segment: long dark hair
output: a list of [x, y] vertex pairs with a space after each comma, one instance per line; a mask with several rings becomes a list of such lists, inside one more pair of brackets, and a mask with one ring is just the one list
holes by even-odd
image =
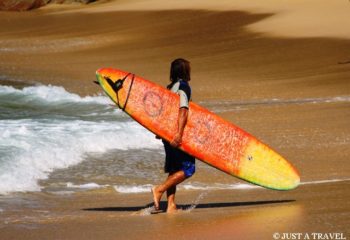
[[170, 80], [173, 84], [174, 83], [179, 80], [177, 79], [182, 79], [183, 81], [187, 81], [187, 82], [191, 80], [190, 74], [191, 72], [190, 62], [182, 58], [177, 58], [179, 59], [175, 59], [171, 64], [170, 73]]

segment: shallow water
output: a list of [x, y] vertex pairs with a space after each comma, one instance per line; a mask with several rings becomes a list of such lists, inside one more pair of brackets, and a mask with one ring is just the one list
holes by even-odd
[[[93, 96], [83, 97], [67, 92], [63, 87], [37, 85], [17, 87], [0, 86], [0, 167], [0, 194], [4, 195], [18, 192], [39, 191], [65, 195], [87, 190], [111, 187], [120, 194], [148, 192], [151, 186], [166, 178], [163, 172], [164, 154], [161, 142], [155, 139], [154, 135], [135, 122], [119, 109], [105, 96]], [[208, 101], [199, 103], [217, 113], [234, 112], [244, 120], [243, 125], [260, 134], [276, 148], [298, 160], [297, 167], [304, 166], [302, 161], [305, 151], [328, 147], [345, 148], [349, 145], [350, 139], [348, 132], [340, 132], [335, 139], [334, 134], [316, 126], [300, 132], [289, 127], [284, 127], [279, 115], [272, 112], [296, 108], [324, 108], [333, 104], [349, 104], [350, 96], [333, 97], [297, 99], [262, 99], [242, 101]], [[180, 186], [180, 189], [193, 190], [228, 189], [249, 189], [258, 187], [240, 181], [197, 161], [197, 174]], [[304, 179], [306, 183], [347, 179], [345, 175], [335, 171], [332, 177], [325, 177], [320, 174], [313, 175], [309, 170], [308, 178]], [[251, 119], [258, 119], [265, 116], [248, 117], [260, 111], [265, 112], [268, 117], [259, 125], [258, 121], [250, 122]], [[266, 122], [281, 121], [281, 130], [278, 126], [267, 131]], [[308, 156], [308, 161], [312, 163], [312, 156]]]
[[[110, 100], [103, 96], [88, 97], [82, 98], [77, 95], [69, 93], [60, 87], [50, 86], [33, 86], [17, 89], [7, 86], [0, 86], [0, 126], [1, 130], [0, 147], [1, 151], [0, 164], [0, 194], [4, 194], [19, 191], [39, 191], [42, 187], [37, 180], [47, 179], [51, 173], [58, 169], [66, 169], [89, 159], [102, 160], [107, 156], [101, 154], [118, 150], [125, 151], [129, 149], [159, 149], [161, 145], [154, 139], [153, 135], [131, 120], [123, 113], [112, 106]], [[127, 163], [124, 168], [116, 169], [115, 175], [121, 174], [131, 166]], [[97, 176], [105, 176], [104, 167], [99, 169], [96, 162]], [[76, 177], [80, 179], [81, 172], [74, 172]], [[68, 172], [61, 177], [68, 177], [73, 172]], [[90, 177], [89, 173], [81, 173], [85, 175]], [[83, 182], [88, 180], [83, 178]]]
[[[9, 86], [0, 86], [0, 229], [5, 230], [12, 227], [26, 231], [39, 231], [57, 223], [72, 223], [97, 220], [100, 216], [106, 221], [113, 220], [118, 222], [112, 228], [119, 226], [123, 235], [130, 225], [127, 221], [143, 221], [139, 231], [159, 228], [158, 217], [151, 218], [151, 225], [146, 227], [144, 219], [151, 215], [153, 210], [150, 188], [167, 177], [163, 172], [164, 156], [163, 146], [153, 135], [122, 112], [105, 96], [80, 97], [67, 91], [63, 87], [36, 85], [24, 87], [17, 83], [16, 88]], [[264, 233], [268, 236], [277, 231], [283, 232], [291, 229], [308, 232], [313, 227], [303, 229], [303, 225], [314, 226], [315, 221], [331, 223], [327, 227], [323, 224], [322, 230], [344, 231], [346, 209], [341, 196], [337, 205], [325, 199], [312, 212], [306, 205], [314, 206], [310, 198], [318, 200], [322, 186], [327, 186], [328, 198], [338, 198], [343, 189], [336, 186], [347, 186], [350, 180], [348, 163], [350, 135], [347, 123], [350, 96], [298, 99], [268, 99], [220, 101], [207, 101], [199, 103], [264, 140], [284, 155], [300, 170], [302, 182], [297, 190], [284, 193], [266, 190], [227, 175], [197, 160], [197, 171], [195, 175], [178, 186], [179, 191], [178, 198], [181, 214], [172, 220], [180, 225], [192, 220], [195, 226], [204, 219], [213, 219], [202, 223], [212, 227], [200, 228], [204, 239], [214, 233], [223, 231], [230, 224], [230, 233], [245, 236], [253, 231], [253, 240], [263, 231], [261, 225], [265, 222]], [[344, 211], [343, 215], [333, 214], [331, 219], [326, 215], [319, 215], [329, 203], [336, 213]], [[162, 209], [166, 210], [166, 203], [161, 201]], [[249, 224], [249, 230], [242, 232]], [[339, 218], [342, 225], [336, 224]], [[212, 207], [216, 211], [208, 211]]]

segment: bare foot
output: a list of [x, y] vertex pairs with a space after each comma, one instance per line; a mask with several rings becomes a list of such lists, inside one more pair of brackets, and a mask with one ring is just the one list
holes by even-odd
[[153, 196], [155, 210], [159, 210], [159, 205], [162, 194], [157, 190], [157, 187], [152, 187], [151, 191]]
[[172, 205], [168, 205], [167, 209], [167, 213], [172, 213], [170, 214], [177, 213], [179, 211], [176, 205], [177, 204], [170, 204]]

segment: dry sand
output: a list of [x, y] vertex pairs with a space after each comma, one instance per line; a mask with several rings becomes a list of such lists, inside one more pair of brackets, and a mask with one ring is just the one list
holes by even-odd
[[[242, 127], [276, 148], [300, 170], [303, 182], [340, 179], [349, 179], [350, 103], [342, 100], [350, 95], [350, 64], [346, 64], [350, 59], [350, 38], [348, 13], [350, 5], [349, 1], [271, 1], [222, 1], [214, 4], [210, 1], [120, 1], [85, 6], [51, 6], [25, 13], [0, 13], [0, 76], [2, 80], [13, 80], [65, 86], [66, 90], [89, 96], [100, 91], [92, 82], [97, 68], [110, 66], [127, 70], [164, 85], [168, 82], [169, 62], [179, 56], [187, 58], [192, 62], [194, 101], [204, 101], [217, 107], [226, 105], [220, 115]], [[306, 184], [291, 192], [278, 192], [262, 189], [222, 191], [209, 191], [194, 210], [170, 216], [165, 214], [140, 216], [140, 212], [151, 200], [150, 194], [116, 194], [112, 191], [100, 192], [93, 191], [72, 196], [57, 196], [46, 193], [24, 194], [21, 198], [41, 203], [40, 207], [33, 209], [20, 204], [16, 205], [16, 211], [2, 213], [1, 218], [8, 223], [0, 229], [2, 239], [149, 239], [273, 239], [273, 233], [343, 233], [346, 238], [350, 239], [349, 181], [331, 182], [326, 183]], [[230, 101], [259, 101], [278, 99], [275, 105], [263, 104], [257, 110], [236, 112], [230, 111]], [[201, 193], [193, 191], [179, 192], [178, 203], [185, 205], [191, 204]], [[196, 173], [198, 178], [205, 177], [203, 173]]]
[[[67, 6], [54, 6], [24, 13], [1, 13], [0, 20], [2, 54], [0, 58], [2, 76], [44, 82], [63, 86], [67, 89], [85, 95], [99, 90], [90, 83], [94, 78], [93, 72], [102, 66], [112, 66], [130, 71], [162, 84], [167, 81], [170, 61], [179, 56], [190, 59], [193, 67], [193, 86], [196, 90], [194, 94], [195, 100], [214, 98], [243, 99], [271, 97], [281, 98], [345, 95], [349, 91], [349, 65], [337, 63], [350, 60], [349, 45], [348, 39], [337, 38], [331, 34], [322, 38], [282, 38], [270, 37], [269, 32], [259, 34], [246, 27], [284, 15], [266, 9], [265, 13], [244, 12], [238, 7], [229, 6], [225, 11], [206, 9], [192, 9], [192, 4], [185, 10], [173, 10], [165, 6], [165, 10], [159, 9], [166, 4], [151, 2], [144, 7], [145, 1], [117, 1], [111, 3], [85, 7], [72, 7], [74, 11], [66, 10]], [[339, 17], [339, 23], [325, 29], [334, 29], [349, 20]], [[282, 24], [281, 31], [290, 28]], [[158, 6], [153, 10], [149, 6]], [[343, 32], [348, 29], [342, 26]]]

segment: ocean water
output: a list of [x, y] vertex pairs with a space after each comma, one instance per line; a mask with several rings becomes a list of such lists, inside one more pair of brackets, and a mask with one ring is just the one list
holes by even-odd
[[[12, 193], [21, 192], [43, 191], [58, 194], [66, 194], [93, 189], [110, 188], [121, 194], [128, 194], [144, 192], [149, 192], [152, 185], [164, 180], [166, 176], [163, 172], [164, 154], [162, 143], [155, 138], [153, 134], [134, 121], [114, 105], [109, 98], [103, 95], [82, 97], [67, 91], [62, 87], [38, 85], [21, 87], [5, 86], [0, 86], [0, 195], [8, 195]], [[283, 100], [275, 99], [243, 102], [235, 101], [204, 102], [199, 103], [217, 112], [234, 111], [238, 112], [252, 108], [260, 108], [266, 106], [324, 104], [350, 101], [350, 96]], [[184, 190], [241, 189], [260, 188], [240, 181], [197, 161], [197, 169], [199, 173], [179, 187]], [[294, 141], [293, 148], [315, 143], [302, 141], [300, 135], [287, 137], [275, 142], [282, 147]], [[348, 143], [349, 139], [347, 135], [336, 143], [341, 146]], [[335, 179], [326, 179], [317, 177], [317, 181], [332, 181]], [[325, 139], [325, 135], [319, 135], [319, 139]], [[312, 184], [311, 180], [304, 184]]]
[[[112, 101], [104, 95], [83, 97], [66, 91], [63, 87], [38, 85], [18, 88], [0, 85], [0, 195], [7, 195], [11, 193], [41, 191], [59, 194], [70, 194], [76, 192], [110, 187], [118, 193], [137, 193], [150, 191], [151, 186], [163, 180], [167, 176], [163, 173], [164, 153], [162, 142], [155, 139], [154, 135], [137, 123], [116, 107]], [[181, 189], [217, 189], [251, 187], [250, 185], [239, 183], [225, 184], [211, 180], [205, 181], [195, 179], [182, 185]], [[197, 167], [205, 171], [213, 168], [198, 162]]]
[[[132, 164], [115, 162], [116, 168], [111, 170], [108, 165], [110, 156], [105, 153], [118, 154], [120, 150], [123, 154], [131, 149], [135, 150], [142, 149], [148, 150], [153, 149], [160, 152], [162, 146], [153, 135], [113, 106], [110, 100], [106, 96], [83, 97], [67, 92], [64, 88], [55, 86], [30, 86], [19, 89], [9, 86], [0, 86], [0, 194], [7, 194], [13, 192], [39, 191], [46, 187], [63, 186], [74, 189], [77, 182], [87, 184], [92, 173], [96, 178], [104, 179], [104, 176], [113, 175], [120, 176], [132, 171]], [[60, 169], [66, 169], [66, 175], [59, 172], [53, 175], [57, 182], [53, 180], [48, 184], [42, 184], [43, 180], [49, 179], [51, 174]], [[86, 161], [88, 167], [82, 167], [78, 170], [67, 170], [76, 165]], [[100, 186], [96, 183], [88, 185], [83, 185], [79, 188]], [[96, 166], [89, 164], [90, 159]]]

